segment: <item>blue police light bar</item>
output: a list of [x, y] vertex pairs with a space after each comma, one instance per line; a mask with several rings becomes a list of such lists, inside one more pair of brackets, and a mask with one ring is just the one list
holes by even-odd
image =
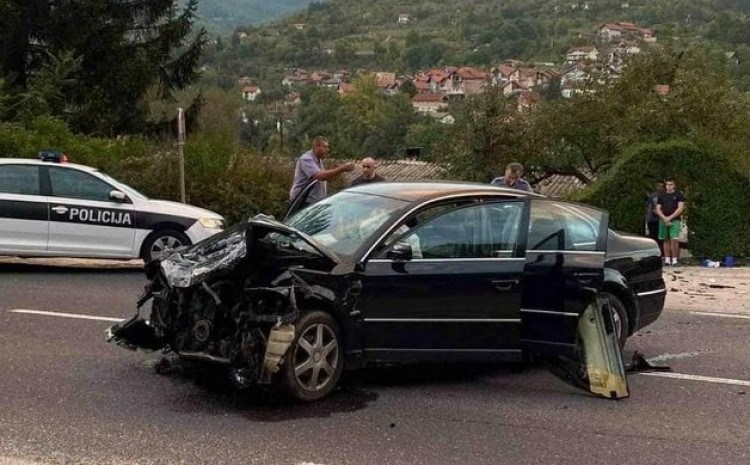
[[63, 163], [68, 161], [68, 157], [62, 151], [43, 150], [38, 153], [38, 157], [40, 160], [48, 162]]

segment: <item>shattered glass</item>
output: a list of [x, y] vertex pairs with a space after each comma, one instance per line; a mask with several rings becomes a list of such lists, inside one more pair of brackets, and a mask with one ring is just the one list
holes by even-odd
[[161, 262], [161, 270], [171, 287], [187, 288], [218, 275], [233, 270], [247, 255], [247, 223], [243, 222], [189, 248], [174, 253]]

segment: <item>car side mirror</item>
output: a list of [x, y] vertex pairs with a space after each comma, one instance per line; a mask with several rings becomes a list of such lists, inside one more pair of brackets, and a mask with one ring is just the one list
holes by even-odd
[[129, 199], [127, 195], [123, 192], [118, 190], [111, 190], [109, 196], [110, 199], [116, 202], [123, 203], [129, 203]]
[[389, 260], [390, 259], [397, 261], [407, 261], [412, 260], [413, 256], [413, 252], [411, 244], [407, 242], [399, 242], [395, 244], [387, 251], [386, 256]]

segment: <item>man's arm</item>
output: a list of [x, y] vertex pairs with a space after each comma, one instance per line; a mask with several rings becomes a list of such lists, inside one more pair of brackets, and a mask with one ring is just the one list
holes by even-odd
[[673, 214], [668, 217], [669, 221], [671, 221], [675, 218], [680, 216], [682, 213], [684, 209], [684, 201], [679, 201], [678, 204], [677, 208]]
[[353, 163], [345, 163], [334, 168], [326, 170], [319, 170], [315, 172], [312, 176], [314, 179], [322, 181], [327, 181], [332, 179], [341, 173], [345, 172], [349, 172], [354, 171], [355, 167]]
[[658, 216], [660, 218], [666, 223], [670, 221], [664, 214], [662, 210], [662, 206], [661, 203], [657, 203], [656, 208], [656, 213]]

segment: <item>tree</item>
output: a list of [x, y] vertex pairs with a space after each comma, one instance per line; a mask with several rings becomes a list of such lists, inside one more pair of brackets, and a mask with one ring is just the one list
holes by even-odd
[[689, 140], [700, 138], [712, 141], [724, 150], [743, 170], [750, 166], [750, 158], [745, 151], [750, 138], [746, 130], [750, 122], [750, 100], [735, 89], [720, 64], [712, 62], [706, 50], [700, 48], [691, 51], [675, 52], [668, 49], [647, 51], [629, 61], [622, 76], [616, 81], [603, 85], [593, 84], [574, 98], [556, 100], [543, 105], [529, 115], [531, 148], [527, 152], [527, 163], [538, 167], [541, 178], [556, 174], [575, 175], [586, 185], [610, 169], [628, 147], [647, 142], [659, 142], [682, 136]]
[[147, 114], [143, 97], [154, 86], [159, 97], [168, 100], [198, 78], [197, 66], [207, 36], [203, 28], [192, 34], [198, 0], [188, 0], [183, 11], [176, 11], [173, 0], [82, 0], [74, 2], [54, 2], [50, 0], [3, 0], [3, 11], [10, 11], [2, 20], [3, 57], [0, 61], [0, 72], [10, 85], [11, 96], [20, 99], [29, 89], [30, 81], [42, 70], [52, 65], [55, 57], [69, 56], [80, 63], [80, 68], [69, 77], [78, 83], [63, 90], [67, 104], [63, 113], [50, 104], [57, 116], [64, 117], [76, 131], [109, 135], [146, 131]]
[[449, 135], [446, 139], [452, 142], [435, 148], [435, 157], [449, 165], [451, 173], [459, 179], [480, 182], [489, 182], [508, 162], [517, 161], [525, 154], [523, 150], [525, 125], [514, 100], [503, 95], [502, 90], [496, 87], [488, 87], [480, 94], [469, 97], [456, 114], [455, 122], [448, 130]]

